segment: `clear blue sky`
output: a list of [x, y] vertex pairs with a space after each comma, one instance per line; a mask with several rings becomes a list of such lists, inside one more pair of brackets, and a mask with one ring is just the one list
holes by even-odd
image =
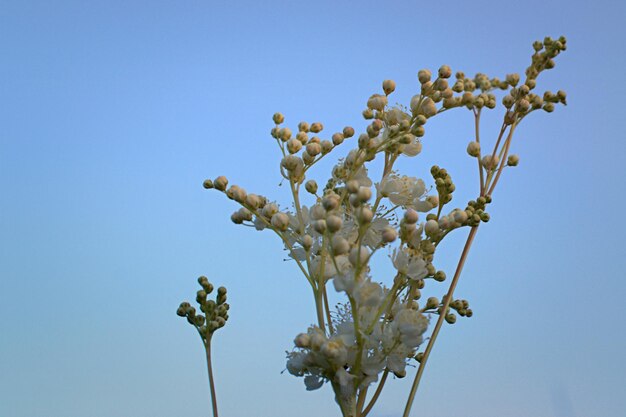
[[[386, 77], [399, 83], [394, 99], [405, 104], [418, 89], [417, 70], [448, 64], [469, 74], [484, 72], [497, 76], [527, 68], [533, 40], [566, 34], [569, 48], [541, 81], [538, 89], [567, 90], [569, 106], [529, 118], [519, 129], [513, 150], [521, 156], [520, 168], [507, 172], [495, 197], [491, 222], [481, 229], [457, 293], [472, 302], [475, 317], [445, 328], [429, 364], [413, 415], [435, 417], [622, 417], [626, 407], [625, 318], [624, 179], [626, 174], [624, 54], [626, 7], [619, 1], [448, 2], [392, 1], [379, 2], [43, 1], [0, 1], [0, 417], [161, 417], [209, 415], [208, 395], [201, 343], [190, 327], [174, 314], [179, 301], [193, 298], [201, 273], [230, 289], [232, 318], [216, 340], [215, 354], [219, 401], [223, 417], [275, 417], [339, 415], [329, 387], [307, 394], [302, 381], [281, 372], [293, 337], [315, 320], [309, 290], [293, 264], [286, 262], [276, 237], [230, 224], [233, 203], [202, 189], [202, 180], [224, 174], [247, 189], [287, 201], [277, 170], [278, 156], [268, 134], [273, 112], [282, 111], [293, 127], [299, 120], [322, 121], [331, 133], [347, 124], [364, 129], [360, 113], [367, 99]], [[459, 201], [472, 197], [473, 165], [463, 152], [471, 134], [471, 114], [459, 111], [428, 126], [423, 155], [402, 165], [405, 173], [424, 177], [433, 162], [449, 167], [460, 188]], [[398, 416], [411, 381], [392, 381], [374, 417]], [[441, 256], [440, 265], [451, 269], [461, 236]], [[495, 122], [486, 121], [484, 135], [493, 137]], [[328, 165], [316, 173], [324, 179]]]

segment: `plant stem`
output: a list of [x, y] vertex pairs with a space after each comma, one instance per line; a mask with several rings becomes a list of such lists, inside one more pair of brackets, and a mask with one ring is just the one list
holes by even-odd
[[383, 389], [385, 383], [388, 375], [389, 373], [388, 369], [385, 369], [377, 388], [372, 398], [369, 403], [366, 407], [362, 412], [360, 417], [366, 417], [373, 407]]
[[422, 375], [430, 353], [433, 347], [446, 315], [448, 309], [452, 300], [454, 291], [459, 279], [463, 267], [478, 228], [477, 226], [471, 228], [453, 278], [448, 291], [445, 297], [444, 302], [440, 310], [439, 317], [428, 343], [413, 383], [406, 405], [403, 415], [403, 417], [408, 417]]
[[205, 344], [206, 355], [210, 389], [211, 399], [212, 403], [213, 417], [218, 417], [218, 413], [216, 396], [215, 389], [214, 379], [212, 370], [211, 351], [211, 339], [209, 338]]

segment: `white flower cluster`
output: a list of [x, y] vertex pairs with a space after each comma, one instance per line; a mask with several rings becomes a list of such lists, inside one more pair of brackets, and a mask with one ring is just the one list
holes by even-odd
[[[295, 349], [288, 353], [287, 369], [290, 373], [304, 378], [307, 390], [317, 389], [325, 382], [330, 382], [345, 417], [362, 416], [363, 403], [356, 404], [357, 398], [364, 400], [369, 385], [378, 380], [381, 373], [403, 377], [408, 359], [415, 358], [429, 323], [428, 314], [439, 314], [431, 342], [435, 338], [444, 318], [449, 324], [456, 321], [454, 310], [461, 316], [472, 316], [468, 301], [451, 298], [460, 266], [442, 303], [434, 296], [420, 304], [421, 292], [429, 279], [440, 282], [446, 279], [445, 273], [436, 269], [433, 262], [438, 245], [453, 229], [471, 227], [468, 249], [479, 223], [490, 221], [486, 208], [503, 169], [518, 165], [519, 157], [508, 154], [514, 129], [528, 113], [541, 108], [550, 112], [555, 102], [565, 104], [565, 93], [544, 94], [545, 101], [532, 92], [538, 72], [553, 67], [552, 58], [565, 48], [565, 39], [544, 41], [535, 54], [524, 85], [518, 86], [520, 75], [510, 73], [504, 81], [478, 73], [472, 80], [459, 71], [451, 87], [452, 70], [446, 64], [439, 69], [435, 80], [429, 70], [418, 71], [421, 92], [413, 97], [408, 107], [388, 107], [388, 97], [396, 88], [392, 80], [383, 81], [383, 94], [374, 94], [368, 100], [362, 116], [370, 121], [363, 133], [356, 137], [356, 145], [334, 167], [330, 178], [322, 189], [309, 175], [310, 169], [325, 156], [335, 151], [348, 139], [355, 136], [354, 128], [347, 127], [325, 139], [320, 137], [324, 128], [321, 123], [299, 122], [296, 134], [283, 124], [285, 116], [276, 112], [271, 133], [281, 153], [280, 172], [289, 185], [293, 198], [293, 207], [288, 209], [263, 196], [249, 193], [237, 185], [229, 186], [225, 176], [205, 181], [204, 187], [219, 190], [242, 207], [231, 216], [233, 222], [276, 233], [312, 288], [315, 298], [317, 324], [295, 338]], [[399, 157], [416, 157], [421, 151], [427, 120], [453, 108], [467, 108], [474, 114], [476, 137], [467, 147], [468, 154], [479, 161], [480, 194], [463, 208], [457, 207], [444, 214], [443, 209], [451, 201], [455, 186], [447, 170], [436, 166], [430, 168], [437, 194], [428, 195], [426, 183], [421, 179], [400, 174], [393, 169]], [[492, 152], [483, 155], [478, 132], [481, 111], [497, 107], [492, 91], [497, 88], [509, 91], [503, 102], [506, 110], [502, 127]], [[370, 260], [381, 248], [386, 248], [396, 273], [388, 287], [375, 282], [370, 275]], [[331, 281], [335, 290], [346, 295], [346, 307], [332, 313], [326, 287]], [[378, 157], [383, 158], [384, 166], [376, 184], [370, 177], [367, 164]], [[311, 201], [305, 204], [303, 191], [307, 192]], [[427, 213], [421, 221], [419, 213]]]

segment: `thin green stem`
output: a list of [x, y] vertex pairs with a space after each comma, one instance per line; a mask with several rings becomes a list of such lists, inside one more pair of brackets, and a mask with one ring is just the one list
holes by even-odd
[[218, 417], [218, 412], [214, 380], [212, 368], [211, 353], [211, 338], [209, 337], [205, 344], [206, 355], [207, 363], [207, 367], [209, 380], [211, 399], [212, 405], [213, 417]]
[[473, 241], [479, 227], [477, 226], [471, 228], [453, 278], [441, 308], [439, 317], [428, 343], [421, 361], [416, 375], [404, 410], [403, 417], [408, 417], [415, 397], [416, 392], [430, 354], [438, 335], [453, 297], [454, 292]]
[[385, 369], [382, 376], [377, 388], [373, 396], [368, 404], [361, 414], [360, 417], [366, 417], [373, 407], [381, 393], [386, 381], [389, 371], [388, 369]]

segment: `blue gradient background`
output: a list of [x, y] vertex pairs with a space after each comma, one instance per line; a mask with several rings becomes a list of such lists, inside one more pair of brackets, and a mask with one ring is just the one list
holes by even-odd
[[[456, 294], [471, 301], [475, 317], [444, 328], [411, 415], [435, 417], [622, 417], [626, 408], [624, 237], [625, 119], [624, 51], [626, 7], [619, 1], [451, 2], [444, 4], [413, 1], [358, 2], [76, 1], [0, 1], [0, 417], [157, 417], [209, 415], [203, 348], [194, 331], [174, 314], [179, 301], [194, 298], [198, 274], [229, 288], [232, 318], [216, 339], [214, 355], [221, 416], [314, 416], [339, 414], [329, 387], [307, 394], [302, 381], [281, 372], [293, 337], [315, 319], [307, 283], [285, 256], [276, 237], [230, 224], [234, 203], [201, 188], [202, 179], [223, 174], [247, 189], [288, 203], [287, 189], [279, 188], [278, 153], [269, 135], [272, 113], [282, 110], [292, 127], [300, 120], [323, 121], [328, 135], [346, 125], [364, 130], [360, 110], [386, 77], [399, 83], [391, 101], [406, 103], [418, 88], [416, 70], [446, 63], [471, 75], [482, 71], [497, 76], [527, 68], [534, 40], [566, 34], [569, 49], [557, 59], [557, 68], [542, 75], [538, 89], [567, 90], [569, 106], [532, 116], [518, 130], [513, 151], [521, 155], [520, 168], [506, 172], [496, 193], [491, 222], [481, 228]], [[429, 122], [422, 156], [401, 162], [403, 172], [425, 177], [432, 162], [449, 168], [459, 188], [455, 201], [461, 205], [475, 194], [475, 166], [464, 150], [473, 130], [469, 111], [456, 111]], [[399, 416], [415, 370], [404, 381], [391, 381], [373, 417]], [[466, 232], [459, 232], [439, 255], [439, 267], [453, 268]], [[494, 113], [484, 119], [483, 141], [494, 140], [497, 118]], [[328, 163], [314, 173], [323, 181], [331, 167]]]

